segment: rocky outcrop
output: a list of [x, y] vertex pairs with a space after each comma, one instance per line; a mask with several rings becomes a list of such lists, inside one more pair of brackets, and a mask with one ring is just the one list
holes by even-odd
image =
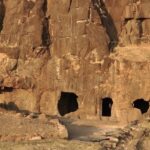
[[[68, 139], [68, 132], [65, 126], [60, 123], [58, 119], [53, 119], [48, 116], [43, 114], [22, 112], [21, 113], [19, 112], [11, 111], [10, 113], [10, 106], [8, 110], [0, 108], [0, 116], [1, 120], [0, 122], [1, 126], [3, 123], [3, 126], [0, 131], [0, 141], [3, 142], [15, 142], [28, 141], [32, 141], [54, 139]], [[12, 104], [11, 107], [12, 109]]]
[[150, 39], [149, 38], [149, 18], [150, 20], [149, 11], [149, 1], [145, 0], [146, 1], [139, 1], [131, 2], [125, 7], [124, 14], [124, 20], [121, 34], [122, 42], [126, 44], [134, 44], [145, 43], [145, 44], [149, 43]]
[[[148, 102], [150, 98], [149, 91], [149, 58], [150, 54], [148, 48], [142, 48], [149, 45], [149, 1], [143, 0], [142, 1], [136, 0], [131, 1], [125, 0], [104, 0], [81, 0], [16, 0], [12, 2], [11, 0], [0, 0], [0, 85], [1, 89], [0, 98], [0, 103], [6, 103], [13, 102], [19, 109], [37, 112], [42, 112], [53, 115], [59, 115], [66, 109], [65, 113], [75, 112], [74, 115], [83, 118], [96, 118], [128, 122], [142, 117], [141, 109], [132, 104], [137, 99], [143, 99]], [[57, 107], [60, 100], [65, 107]], [[138, 47], [132, 48], [135, 44], [141, 44], [139, 49]], [[133, 117], [127, 114], [129, 112], [135, 114]], [[113, 99], [110, 104], [108, 99]], [[71, 96], [76, 94], [76, 98]], [[110, 53], [114, 51], [113, 55]]]

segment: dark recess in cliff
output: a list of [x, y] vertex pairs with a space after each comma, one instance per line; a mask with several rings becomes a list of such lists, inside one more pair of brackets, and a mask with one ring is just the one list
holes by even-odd
[[11, 111], [18, 111], [19, 109], [15, 103], [13, 102], [8, 102], [10, 103], [3, 102], [5, 103], [0, 103], [0, 108], [1, 108]]
[[138, 109], [140, 109], [140, 110], [142, 114], [147, 112], [149, 108], [149, 102], [144, 100], [145, 99], [138, 99], [133, 102], [133, 106]]
[[118, 43], [118, 33], [116, 27], [112, 18], [110, 14], [109, 14], [107, 9], [103, 1], [104, 0], [92, 0], [94, 6], [98, 13], [101, 20], [102, 24], [105, 28], [110, 41], [109, 46], [110, 51], [111, 51], [115, 48], [113, 47], [116, 47]]
[[46, 16], [47, 10], [47, 0], [45, 0], [43, 6], [43, 10], [45, 18], [44, 17], [43, 25], [42, 40], [42, 45], [48, 47], [50, 44], [50, 35], [49, 32], [50, 34], [49, 29], [49, 21], [50, 17], [48, 16], [49, 17]]
[[15, 89], [12, 87], [4, 87], [0, 89], [0, 94], [6, 92], [11, 92]]
[[0, 33], [3, 28], [3, 22], [5, 15], [5, 6], [3, 0], [0, 0]]
[[72, 3], [72, 0], [70, 0], [70, 4], [68, 9], [68, 13], [70, 11]]
[[78, 108], [77, 96], [78, 97], [76, 94], [68, 92], [62, 92], [61, 95], [60, 100], [58, 102], [58, 109], [61, 116], [63, 116], [68, 113], [73, 112], [75, 112]]
[[113, 103], [112, 99], [108, 97], [104, 98], [102, 100], [102, 116], [109, 117], [111, 116], [111, 111]]

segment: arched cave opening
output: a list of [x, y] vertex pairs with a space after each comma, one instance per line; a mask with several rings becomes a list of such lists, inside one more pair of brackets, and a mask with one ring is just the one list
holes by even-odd
[[140, 109], [141, 113], [143, 114], [147, 112], [149, 108], [149, 102], [144, 100], [145, 99], [138, 99], [133, 102], [133, 107], [138, 108], [136, 109]]
[[108, 97], [104, 98], [102, 100], [102, 116], [109, 117], [111, 116], [111, 112], [113, 103], [112, 99]]
[[78, 103], [77, 99], [78, 97], [75, 93], [67, 92], [61, 92], [60, 100], [58, 102], [58, 110], [61, 116], [63, 116], [68, 113], [73, 112], [75, 112], [78, 108]]

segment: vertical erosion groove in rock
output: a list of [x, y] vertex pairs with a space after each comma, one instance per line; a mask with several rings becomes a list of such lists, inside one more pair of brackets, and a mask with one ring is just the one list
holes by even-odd
[[69, 6], [68, 9], [68, 13], [70, 11], [72, 3], [72, 0], [70, 0]]
[[50, 16], [46, 16], [47, 14], [47, 7], [48, 3], [47, 5], [47, 0], [44, 0], [43, 7], [44, 17], [43, 24], [42, 39], [42, 45], [47, 46], [45, 47], [49, 47], [50, 43], [50, 37], [49, 26], [49, 22]]
[[0, 0], [0, 33], [3, 27], [3, 22], [5, 15], [5, 6], [3, 0]]
[[97, 11], [101, 20], [102, 24], [105, 28], [108, 36], [110, 40], [109, 47], [110, 50], [113, 50], [116, 45], [117, 47], [118, 41], [118, 33], [116, 27], [114, 23], [114, 21], [108, 11], [103, 0], [92, 0], [93, 4]]

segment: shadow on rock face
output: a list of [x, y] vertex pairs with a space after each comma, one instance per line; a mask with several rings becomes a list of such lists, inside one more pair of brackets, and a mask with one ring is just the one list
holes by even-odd
[[118, 39], [118, 34], [117, 29], [115, 25], [114, 21], [108, 11], [106, 7], [104, 2], [101, 0], [92, 0], [94, 6], [97, 11], [102, 22], [102, 24], [106, 30], [108, 36], [110, 41], [109, 44], [109, 48], [111, 52], [116, 46], [117, 46], [119, 38]]
[[8, 92], [12, 92], [13, 91], [13, 87], [3, 87], [3, 89], [0, 89], [0, 93]]
[[0, 103], [0, 108], [1, 108], [11, 111], [19, 111], [19, 108], [17, 106], [14, 102], [8, 102], [10, 103], [3, 102], [5, 103]]
[[5, 6], [3, 0], [0, 0], [0, 33], [3, 28], [3, 22], [5, 15]]
[[62, 118], [60, 118], [60, 122], [64, 125], [65, 125], [68, 131], [69, 136], [68, 137], [69, 140], [78, 140], [85, 141], [89, 141], [94, 137], [94, 133], [98, 132], [101, 130], [96, 127], [88, 125], [81, 125], [75, 124], [70, 120]]
[[19, 109], [19, 107], [13, 102], [7, 102], [9, 103], [3, 102], [5, 103], [0, 103], [0, 108], [4, 109], [8, 111], [14, 111], [19, 112], [23, 114], [27, 115], [31, 113], [30, 111], [26, 110]]

